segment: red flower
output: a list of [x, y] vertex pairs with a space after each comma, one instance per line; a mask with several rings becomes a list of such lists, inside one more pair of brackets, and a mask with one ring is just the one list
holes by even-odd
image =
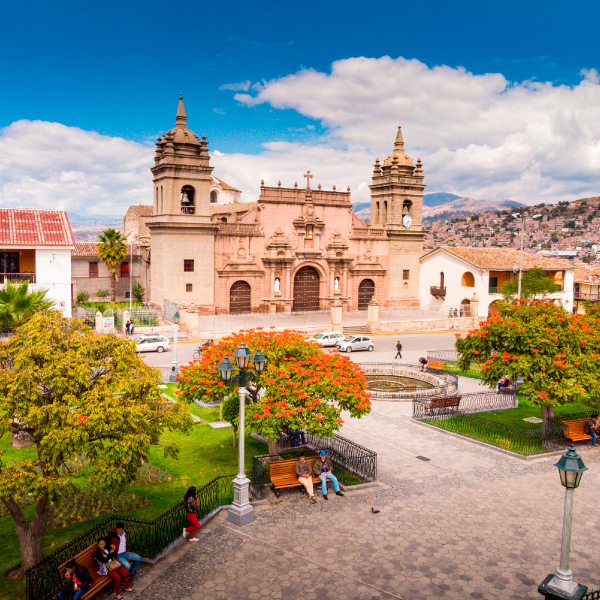
[[480, 353], [480, 351], [476, 350], [475, 349], [474, 354], [479, 355]]
[[539, 350], [537, 349], [533, 349], [533, 352], [539, 353]]
[[86, 416], [79, 416], [77, 420], [78, 422], [85, 423], [88, 419], [88, 417]]
[[543, 391], [542, 391], [538, 393], [541, 398], [547, 398], [548, 396], [547, 392]]

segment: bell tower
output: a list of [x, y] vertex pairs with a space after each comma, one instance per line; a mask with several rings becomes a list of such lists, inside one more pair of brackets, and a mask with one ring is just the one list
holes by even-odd
[[187, 118], [181, 94], [174, 127], [159, 138], [156, 144], [155, 165], [152, 169], [154, 201], [153, 219], [148, 224], [152, 238], [151, 275], [151, 301], [162, 305], [165, 299], [187, 304], [192, 303], [204, 308], [206, 312], [214, 312], [214, 241], [216, 226], [210, 222], [210, 191], [212, 170], [206, 136], [201, 139], [187, 127]]
[[426, 186], [422, 183], [424, 178], [420, 158], [415, 167], [411, 158], [405, 153], [402, 132], [399, 125], [392, 154], [381, 165], [378, 158], [375, 162], [371, 188], [371, 227], [380, 227], [386, 230], [389, 244], [388, 300], [395, 305], [419, 305], [419, 283], [420, 263], [419, 258], [422, 252], [425, 233], [422, 228], [423, 192]]

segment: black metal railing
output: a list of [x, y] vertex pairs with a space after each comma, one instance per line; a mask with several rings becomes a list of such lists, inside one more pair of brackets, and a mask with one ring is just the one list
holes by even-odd
[[582, 598], [582, 600], [600, 600], [600, 587], [596, 590], [588, 591]]
[[[277, 451], [291, 458], [299, 457], [300, 452], [316, 455], [320, 449], [326, 450], [334, 465], [333, 472], [342, 483], [350, 483], [350, 477], [361, 482], [372, 482], [377, 480], [377, 453], [338, 435], [328, 438], [318, 438], [309, 434], [305, 436], [306, 443], [297, 448], [293, 439], [285, 435], [281, 437], [277, 445]], [[251, 492], [255, 498], [264, 498], [266, 488], [270, 483], [269, 463], [283, 459], [279, 454], [253, 456], [253, 466], [251, 476]]]
[[453, 349], [431, 350], [427, 350], [427, 360], [434, 360], [442, 362], [457, 362], [461, 359], [461, 355], [456, 349], [452, 348]]
[[[46, 557], [39, 563], [26, 572], [26, 600], [50, 600], [58, 597], [62, 584], [59, 574], [58, 567], [94, 543], [116, 526], [116, 522], [123, 522], [129, 537], [131, 547], [144, 558], [155, 559], [172, 545], [181, 536], [183, 527], [187, 525], [185, 511], [181, 502], [151, 521], [145, 521], [114, 515], [92, 528]], [[202, 519], [221, 506], [231, 504], [233, 497], [232, 481], [235, 475], [228, 475], [214, 478], [198, 490], [199, 509], [197, 518]]]
[[[516, 394], [514, 388], [510, 388], [500, 393], [490, 391], [490, 392], [459, 394], [460, 398], [459, 404], [452, 406], [443, 406], [439, 402], [437, 407], [435, 401], [438, 397], [430, 397], [418, 396], [413, 401], [413, 419], [432, 419], [438, 417], [444, 417], [450, 414], [455, 415], [461, 415], [486, 412], [496, 410], [504, 410], [516, 407]], [[438, 398], [444, 398], [442, 395]]]

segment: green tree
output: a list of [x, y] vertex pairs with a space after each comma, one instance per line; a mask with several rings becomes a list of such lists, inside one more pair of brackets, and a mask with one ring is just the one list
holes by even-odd
[[[61, 498], [73, 495], [86, 480], [93, 487], [114, 490], [132, 481], [143, 462], [148, 461], [151, 447], [158, 444], [164, 429], [190, 432], [192, 424], [188, 406], [179, 403], [169, 404], [161, 397], [159, 372], [139, 360], [133, 343], [111, 335], [97, 335], [81, 321], [62, 318], [57, 312], [50, 315], [36, 315], [7, 342], [0, 344], [0, 435], [25, 432], [32, 437], [37, 453], [36, 459], [8, 463], [0, 461], [0, 498], [15, 523], [21, 551], [21, 574], [42, 559], [42, 541], [49, 521], [51, 505], [60, 504]], [[84, 455], [91, 465], [78, 474], [69, 469], [69, 462]], [[19, 503], [26, 497], [34, 501], [33, 515], [29, 523]], [[172, 444], [164, 446], [165, 455], [176, 456], [179, 448]]]
[[512, 303], [500, 302], [498, 314], [483, 322], [479, 328], [468, 333], [466, 337], [457, 339], [456, 348], [461, 353], [460, 368], [466, 371], [474, 361], [481, 367], [483, 381], [492, 387], [503, 375], [508, 375], [514, 380], [520, 375], [525, 381], [519, 388], [521, 394], [535, 405], [541, 405], [545, 428], [553, 425], [553, 406], [573, 402], [583, 402], [597, 408], [600, 397], [600, 320], [597, 316], [598, 307], [593, 307], [588, 315], [573, 315], [561, 307], [557, 307], [550, 299], [540, 300], [520, 301]]
[[142, 285], [138, 283], [133, 288], [133, 295], [137, 301], [142, 302], [145, 295], [146, 290], [145, 289]]
[[127, 246], [121, 233], [114, 229], [110, 228], [99, 235], [98, 252], [99, 258], [106, 266], [111, 278], [111, 301], [115, 303], [115, 283], [117, 280], [117, 272], [121, 264], [127, 255]]
[[[535, 267], [522, 274], [521, 297], [528, 300], [531, 299], [544, 297], [557, 291], [560, 288], [549, 278], [544, 270], [537, 267]], [[501, 291], [505, 299], [509, 301], [516, 299], [518, 291], [518, 275], [513, 282], [508, 281], [503, 284]]]
[[[318, 437], [330, 437], [342, 427], [341, 411], [346, 409], [352, 417], [359, 418], [370, 411], [370, 403], [366, 380], [359, 366], [338, 353], [324, 353], [318, 345], [307, 342], [300, 333], [289, 330], [278, 332], [257, 329], [237, 333], [221, 340], [205, 351], [201, 359], [181, 368], [180, 383], [178, 393], [189, 402], [196, 398], [214, 399], [221, 398], [226, 401], [238, 394], [237, 388], [225, 386], [216, 367], [225, 356], [231, 356], [242, 341], [253, 351], [261, 349], [268, 360], [267, 367], [258, 380], [249, 383], [246, 387], [251, 405], [247, 411], [247, 421], [250, 431], [261, 431], [269, 443], [269, 453], [276, 453], [276, 443], [285, 427], [296, 425], [295, 429], [301, 429]], [[228, 413], [233, 413], [233, 406], [227, 402]]]
[[0, 289], [0, 329], [15, 329], [23, 325], [37, 313], [50, 310], [55, 307], [54, 301], [47, 297], [47, 290], [42, 290], [30, 291], [28, 282], [16, 285], [7, 280], [5, 289]]

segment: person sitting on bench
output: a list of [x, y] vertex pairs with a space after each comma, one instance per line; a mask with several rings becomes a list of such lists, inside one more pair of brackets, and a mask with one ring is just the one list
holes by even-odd
[[303, 485], [307, 492], [311, 503], [316, 503], [314, 496], [312, 476], [312, 469], [310, 463], [305, 459], [305, 455], [303, 452], [295, 465], [295, 472], [299, 482]]
[[109, 570], [109, 565], [112, 561], [119, 565], [121, 564], [116, 560], [116, 548], [115, 544], [111, 544], [110, 551], [106, 549], [106, 539], [100, 538], [97, 543], [98, 548], [94, 551], [94, 557], [99, 567], [97, 573], [102, 576], [108, 576], [113, 579], [115, 592], [117, 600], [123, 600], [120, 591], [122, 577], [127, 592], [135, 592], [135, 589], [131, 588], [129, 574], [127, 570], [122, 565], [117, 569]]
[[303, 445], [307, 444], [306, 443], [306, 435], [304, 431], [300, 429], [298, 423], [294, 422], [293, 426], [289, 426], [289, 434], [292, 441], [296, 447], [300, 445], [300, 440]]
[[331, 480], [335, 491], [336, 495], [341, 496], [345, 496], [340, 490], [339, 484], [337, 478], [333, 475], [332, 470], [333, 465], [331, 459], [326, 455], [326, 451], [322, 449], [319, 452], [319, 456], [314, 463], [313, 469], [314, 473], [322, 481], [322, 494], [324, 499], [328, 501], [327, 488], [327, 479]]
[[142, 557], [130, 551], [128, 535], [124, 530], [124, 523], [120, 522], [116, 526], [105, 538], [109, 546], [114, 543], [116, 548], [117, 553], [116, 558], [129, 573], [130, 577], [133, 577], [141, 564]]
[[596, 448], [596, 441], [600, 434], [600, 422], [598, 414], [593, 414], [590, 419], [587, 420], [585, 424], [585, 433], [592, 436], [592, 446]]
[[82, 565], [76, 563], [75, 559], [71, 559], [65, 566], [64, 580], [68, 585], [67, 589], [63, 590], [59, 596], [60, 600], [65, 600], [68, 594], [74, 593], [73, 600], [79, 600], [91, 587], [93, 581], [88, 570]]
[[508, 388], [510, 384], [510, 379], [508, 375], [506, 375], [500, 379], [497, 383], [497, 392], [499, 393], [502, 387], [503, 388]]

